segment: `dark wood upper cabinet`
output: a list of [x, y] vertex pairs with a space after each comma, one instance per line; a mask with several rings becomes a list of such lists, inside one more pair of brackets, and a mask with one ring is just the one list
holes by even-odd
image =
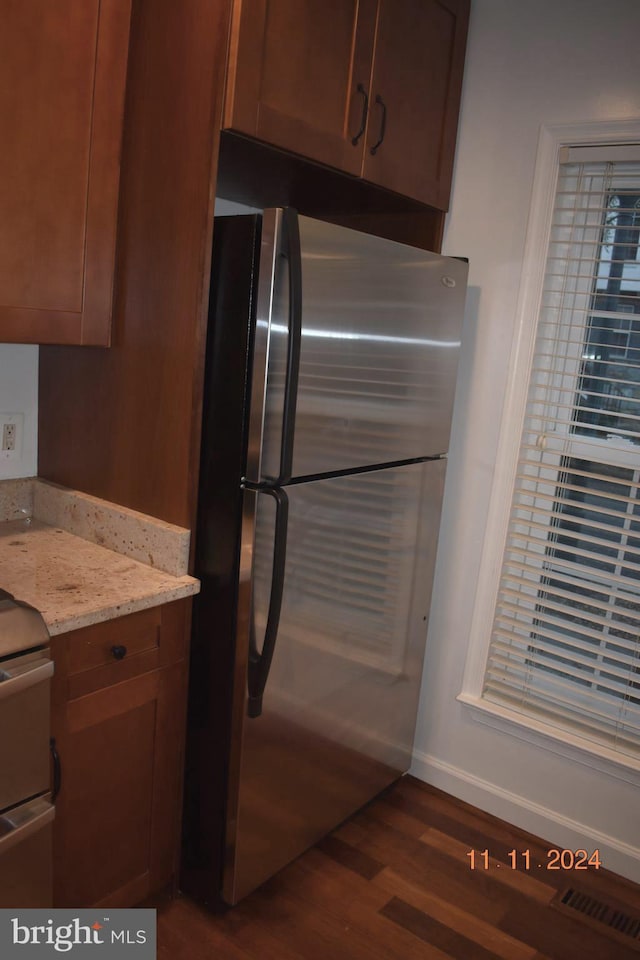
[[240, 0], [236, 0], [233, 10], [224, 127], [338, 169], [441, 210], [448, 209], [470, 0]]
[[119, 177], [131, 0], [21, 0], [0, 0], [0, 128], [3, 134], [0, 155], [0, 341], [108, 345], [110, 337]]
[[231, 33], [230, 59], [223, 126], [359, 176], [362, 167], [365, 138], [366, 109], [376, 22], [376, 0], [239, 0], [234, 5]]

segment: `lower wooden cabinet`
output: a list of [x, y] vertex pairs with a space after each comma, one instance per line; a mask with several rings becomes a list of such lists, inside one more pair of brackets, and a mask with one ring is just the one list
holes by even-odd
[[178, 857], [187, 673], [186, 654], [190, 601], [180, 601], [54, 638], [51, 645], [55, 663], [52, 733], [55, 743], [54, 782], [59, 778], [54, 827], [54, 905], [62, 907], [131, 906], [168, 885], [175, 875]]

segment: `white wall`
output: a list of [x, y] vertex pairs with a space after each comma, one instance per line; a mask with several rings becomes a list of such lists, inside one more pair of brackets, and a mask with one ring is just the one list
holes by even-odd
[[549, 746], [527, 742], [473, 720], [468, 707], [456, 701], [462, 682], [491, 489], [514, 324], [540, 124], [640, 117], [640, 71], [636, 42], [640, 32], [640, 2], [627, 0], [473, 0], [452, 207], [445, 236], [444, 252], [470, 257], [470, 285], [438, 561], [413, 767], [413, 774], [565, 847], [600, 847], [605, 866], [640, 881], [640, 825], [638, 815], [638, 778], [603, 763], [590, 764], [566, 759]]
[[0, 452], [0, 480], [9, 478], [33, 476], [37, 474], [38, 367], [38, 346], [25, 345], [0, 344], [0, 415], [22, 413], [24, 417], [22, 443], [19, 457], [8, 459]]
[[218, 197], [216, 197], [214, 212], [214, 216], [223, 216], [240, 215], [261, 212], [256, 208]]

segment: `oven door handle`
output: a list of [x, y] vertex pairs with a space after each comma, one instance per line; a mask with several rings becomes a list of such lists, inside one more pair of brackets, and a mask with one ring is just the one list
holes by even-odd
[[0, 701], [19, 693], [35, 685], [52, 677], [54, 670], [54, 664], [52, 659], [47, 659], [39, 662], [31, 669], [27, 671], [18, 673], [14, 676], [11, 675], [11, 670], [10, 666], [6, 669], [0, 668], [0, 674], [4, 673], [7, 678], [0, 682]]
[[44, 798], [38, 798], [0, 816], [0, 827], [7, 831], [0, 833], [0, 857], [11, 848], [40, 830], [55, 818], [55, 807]]

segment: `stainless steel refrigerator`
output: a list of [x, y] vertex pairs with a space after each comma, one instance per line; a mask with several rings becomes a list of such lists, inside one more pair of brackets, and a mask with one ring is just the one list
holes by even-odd
[[304, 217], [289, 209], [269, 209], [261, 215], [220, 218], [215, 222], [195, 568], [203, 586], [195, 605], [190, 684], [182, 889], [208, 904], [234, 904], [409, 769], [422, 670], [466, 286], [467, 263]]

